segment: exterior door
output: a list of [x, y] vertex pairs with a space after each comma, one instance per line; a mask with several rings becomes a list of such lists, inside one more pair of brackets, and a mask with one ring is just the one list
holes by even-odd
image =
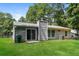
[[31, 30], [29, 29], [27, 29], [27, 40], [31, 40]]
[[32, 30], [32, 40], [33, 40], [37, 39], [35, 37], [36, 33], [35, 35], [35, 30]]
[[36, 33], [35, 29], [27, 29], [27, 40], [35, 40], [36, 38]]

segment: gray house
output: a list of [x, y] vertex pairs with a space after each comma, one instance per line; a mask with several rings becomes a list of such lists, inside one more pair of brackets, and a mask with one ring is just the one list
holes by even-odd
[[37, 23], [36, 24], [32, 23], [28, 23], [18, 22], [14, 22], [13, 27], [13, 37], [14, 41], [17, 35], [21, 35], [23, 40], [25, 41], [30, 40], [42, 40], [55, 39], [60, 39], [60, 40], [64, 38], [70, 38], [71, 37], [71, 33], [70, 30], [71, 32], [70, 28], [63, 27], [59, 26], [52, 25], [48, 25], [48, 22], [46, 21], [37, 21]]

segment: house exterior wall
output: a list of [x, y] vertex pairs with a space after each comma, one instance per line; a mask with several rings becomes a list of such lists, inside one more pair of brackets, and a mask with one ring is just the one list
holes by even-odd
[[43, 21], [39, 21], [38, 24], [39, 24], [38, 31], [38, 40], [48, 40], [48, 22]]
[[[63, 39], [63, 36], [64, 38], [71, 38], [71, 33], [70, 33], [70, 30], [67, 30], [67, 29], [62, 29], [60, 28], [60, 29], [57, 28], [55, 29], [55, 28], [48, 28], [48, 22], [47, 21], [38, 21], [38, 23], [37, 23], [37, 27], [34, 27], [30, 25], [30, 26], [19, 26], [17, 25], [17, 26], [13, 26], [13, 39], [15, 39], [16, 38], [16, 35], [21, 35], [23, 40], [24, 39], [26, 41], [27, 40], [27, 29], [35, 29], [36, 32], [36, 35], [35, 36], [36, 36], [36, 39], [35, 40], [61, 39], [60, 40]], [[53, 37], [52, 34], [51, 34], [51, 37], [48, 37], [48, 30], [51, 30], [51, 31], [54, 30], [55, 31], [55, 35]], [[65, 36], [65, 31], [67, 31], [67, 36]], [[51, 33], [52, 33], [52, 32]]]
[[[56, 29], [51, 29], [51, 32], [53, 30], [55, 31], [55, 34], [53, 38], [51, 34], [51, 37], [48, 37], [49, 39], [59, 39], [59, 40], [62, 40], [63, 38], [64, 37], [66, 39], [66, 38], [71, 38], [71, 34], [70, 31], [67, 31], [67, 36], [65, 36], [65, 32], [66, 30], [56, 30]], [[50, 29], [49, 29], [50, 30]], [[52, 32], [51, 33], [52, 33]]]
[[13, 34], [12, 37], [14, 41], [15, 39], [15, 34], [16, 36], [15, 30], [15, 26], [13, 24]]
[[25, 27], [19, 26], [18, 28], [18, 25], [15, 29], [15, 39], [17, 35], [21, 35], [23, 40], [23, 41], [27, 41], [27, 29], [35, 30], [36, 35], [35, 36], [36, 39], [34, 40], [38, 40], [37, 37], [38, 39], [37, 28], [31, 27]]
[[67, 36], [65, 36], [65, 30], [55, 30], [56, 34], [55, 32], [55, 37], [59, 39], [63, 39], [63, 37], [66, 38], [70, 38], [70, 31], [67, 31]]
[[24, 27], [18, 27], [18, 25], [15, 29], [15, 39], [17, 35], [21, 35], [22, 36], [22, 40], [25, 41], [26, 39], [26, 28]]

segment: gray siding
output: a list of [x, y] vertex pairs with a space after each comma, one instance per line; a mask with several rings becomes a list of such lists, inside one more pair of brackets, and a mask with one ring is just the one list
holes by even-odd
[[38, 39], [41, 40], [48, 40], [48, 23], [43, 21], [39, 21], [39, 25], [38, 30], [39, 33], [37, 34], [39, 35]]

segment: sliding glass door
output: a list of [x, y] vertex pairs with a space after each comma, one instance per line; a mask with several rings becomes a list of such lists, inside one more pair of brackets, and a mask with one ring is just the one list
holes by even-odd
[[31, 30], [29, 28], [27, 31], [27, 40], [31, 40]]
[[36, 33], [35, 29], [27, 29], [27, 40], [35, 40], [37, 35], [36, 34]]

